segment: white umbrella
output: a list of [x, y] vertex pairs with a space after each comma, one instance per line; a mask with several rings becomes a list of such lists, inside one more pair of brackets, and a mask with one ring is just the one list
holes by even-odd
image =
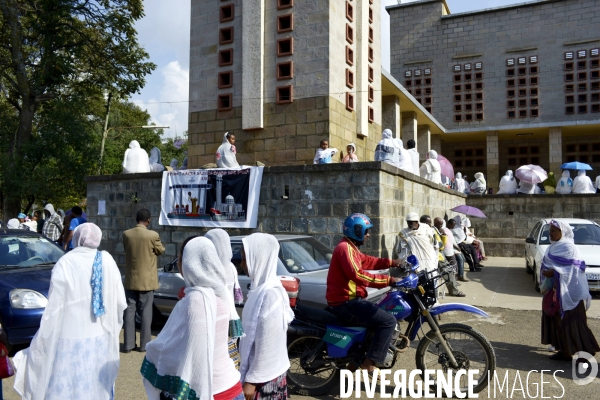
[[546, 171], [542, 168], [536, 165], [524, 165], [517, 169], [515, 173], [516, 177], [525, 182], [530, 183], [539, 183], [545, 181], [548, 177]]

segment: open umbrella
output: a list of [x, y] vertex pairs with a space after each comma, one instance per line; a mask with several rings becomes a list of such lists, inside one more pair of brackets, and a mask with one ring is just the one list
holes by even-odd
[[536, 165], [525, 165], [518, 168], [515, 173], [516, 177], [525, 182], [530, 183], [539, 183], [545, 181], [548, 177], [546, 171], [542, 168]]
[[439, 154], [438, 153], [437, 160], [440, 164], [441, 170], [441, 174], [452, 179], [454, 179], [455, 174], [454, 173], [453, 165], [452, 164], [448, 159], [443, 156]]
[[487, 218], [486, 216], [482, 211], [475, 207], [465, 205], [461, 205], [450, 209], [453, 211], [464, 214], [468, 216], [480, 218]]
[[592, 170], [593, 168], [588, 164], [576, 161], [574, 162], [564, 163], [560, 168], [564, 170], [565, 169], [578, 170]]

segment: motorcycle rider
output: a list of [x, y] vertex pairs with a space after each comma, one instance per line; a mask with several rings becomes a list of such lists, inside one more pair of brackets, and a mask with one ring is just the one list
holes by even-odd
[[376, 364], [383, 364], [396, 324], [396, 319], [390, 314], [365, 299], [368, 295], [366, 287], [383, 288], [398, 280], [387, 275], [366, 273], [365, 270], [377, 270], [400, 266], [400, 261], [391, 259], [374, 257], [362, 254], [358, 248], [369, 239], [369, 231], [373, 226], [369, 218], [363, 214], [352, 214], [346, 218], [343, 228], [344, 237], [334, 250], [331, 261], [327, 281], [326, 298], [331, 312], [339, 318], [349, 323], [374, 329], [374, 335], [364, 361], [360, 368], [372, 373], [376, 368]]

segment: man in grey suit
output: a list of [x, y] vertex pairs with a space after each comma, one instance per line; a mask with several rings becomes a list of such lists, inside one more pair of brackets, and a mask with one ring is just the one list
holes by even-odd
[[[161, 255], [165, 250], [158, 233], [147, 228], [151, 220], [151, 215], [148, 209], [142, 209], [137, 212], [136, 220], [137, 226], [123, 232], [123, 240], [126, 257], [125, 280], [124, 285], [127, 303], [124, 320], [124, 345], [123, 352], [128, 353], [135, 348], [141, 352], [145, 352], [146, 345], [151, 339], [151, 328], [154, 290], [159, 288], [157, 265], [157, 256]], [[136, 348], [135, 312], [138, 307], [142, 309], [141, 324], [140, 346]]]

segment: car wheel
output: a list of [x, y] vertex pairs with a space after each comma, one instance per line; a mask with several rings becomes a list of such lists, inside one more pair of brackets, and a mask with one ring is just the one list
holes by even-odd
[[533, 274], [534, 278], [535, 290], [538, 292], [540, 292], [539, 280], [537, 274], [536, 268], [535, 267], [535, 263], [533, 269], [534, 269]]
[[526, 257], [526, 272], [529, 274], [533, 274], [533, 270]]

